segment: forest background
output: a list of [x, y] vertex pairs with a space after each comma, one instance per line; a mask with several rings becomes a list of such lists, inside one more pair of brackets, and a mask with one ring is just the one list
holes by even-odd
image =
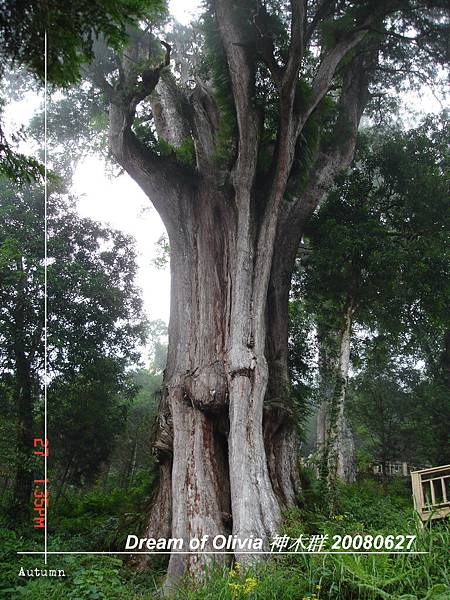
[[[388, 463], [405, 462], [416, 468], [449, 463], [450, 382], [448, 144], [448, 116], [445, 111], [411, 116], [403, 105], [423, 89], [426, 77], [407, 83], [396, 101], [374, 96], [374, 110], [361, 125], [355, 160], [340, 176], [309, 222], [298, 251], [289, 306], [289, 364], [295, 422], [302, 441], [299, 459], [301, 486], [293, 507], [284, 513], [283, 526], [289, 534], [328, 532], [413, 533], [418, 525], [411, 504], [409, 480], [386, 476]], [[148, 321], [138, 283], [135, 241], [127, 235], [78, 213], [74, 168], [88, 154], [106, 156], [105, 117], [100, 99], [76, 84], [80, 71], [92, 58], [88, 42], [79, 55], [71, 52], [98, 18], [95, 31], [109, 37], [110, 46], [120, 49], [127, 40], [123, 27], [138, 18], [157, 22], [174, 48], [186, 49], [193, 31], [178, 25], [168, 29], [166, 10], [158, 3], [122, 2], [97, 5], [112, 12], [87, 13], [74, 39], [68, 39], [64, 66], [49, 70], [53, 101], [49, 117], [51, 169], [49, 180], [48, 243], [52, 258], [48, 266], [48, 343], [51, 518], [49, 522], [50, 550], [122, 551], [126, 534], [144, 530], [157, 488], [158, 474], [152, 446], [166, 360], [167, 326], [162, 320]], [[1, 583], [8, 598], [33, 598], [45, 592], [56, 598], [139, 598], [159, 588], [166, 566], [162, 558], [143, 569], [113, 556], [51, 558], [55, 565], [64, 565], [70, 575], [65, 581], [17, 580], [18, 564], [36, 566], [35, 558], [17, 559], [16, 550], [42, 548], [42, 534], [32, 528], [31, 497], [33, 477], [41, 468], [41, 461], [33, 455], [33, 439], [41, 436], [43, 415], [43, 264], [42, 107], [38, 107], [29, 127], [13, 134], [2, 126], [1, 147], [0, 264], [1, 453], [2, 553], [6, 561]], [[444, 523], [420, 534], [421, 546], [433, 549], [426, 557], [282, 557], [255, 568], [212, 570], [202, 585], [189, 579], [180, 582], [175, 597], [324, 598], [446, 598], [450, 588], [444, 550], [449, 529]], [[23, 24], [5, 9], [1, 26], [4, 39], [3, 106], [31, 91], [42, 94], [42, 50], [35, 40], [41, 33], [39, 18]], [[345, 425], [340, 450], [346, 460], [322, 458], [331, 438], [324, 407], [332, 408], [336, 392], [345, 397]], [[426, 82], [445, 105], [438, 81], [445, 83], [445, 71], [437, 63]], [[156, 266], [164, 267], [171, 258], [167, 237], [159, 237]], [[189, 166], [193, 148], [180, 146], [176, 157]], [[372, 464], [383, 467], [384, 477], [373, 475]], [[33, 157], [25, 154], [31, 143], [37, 149]], [[174, 151], [160, 142], [161, 155]], [[349, 356], [345, 366], [341, 360], [343, 347]]]

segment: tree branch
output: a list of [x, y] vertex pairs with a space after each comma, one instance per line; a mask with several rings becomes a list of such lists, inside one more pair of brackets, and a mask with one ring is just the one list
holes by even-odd
[[311, 21], [306, 30], [305, 38], [305, 42], [308, 43], [316, 29], [317, 25], [327, 17], [334, 8], [335, 0], [321, 0], [313, 17]]
[[253, 16], [253, 22], [258, 35], [257, 41], [256, 43], [258, 52], [266, 65], [277, 88], [280, 88], [283, 75], [283, 68], [276, 62], [274, 55], [275, 47], [274, 49], [273, 35], [266, 30], [266, 19], [268, 15], [265, 7], [266, 6], [257, 1], [257, 8]]
[[132, 95], [133, 100], [136, 102], [136, 105], [150, 95], [150, 93], [154, 90], [160, 79], [163, 69], [170, 65], [171, 47], [169, 44], [161, 40], [161, 43], [164, 47], [166, 51], [164, 60], [159, 65], [155, 67], [150, 66], [142, 71], [141, 76], [141, 82], [140, 82]]
[[[174, 156], [161, 157], [141, 142], [132, 131], [132, 126], [138, 104], [153, 92], [160, 79], [163, 69], [170, 64], [170, 45], [162, 42], [167, 51], [164, 60], [155, 67], [148, 67], [141, 74], [141, 80], [138, 81], [138, 74], [128, 59], [123, 66], [123, 78], [113, 90], [110, 100], [109, 118], [110, 122], [109, 133], [109, 144], [111, 152], [120, 165], [127, 171], [149, 197], [168, 228], [175, 222], [177, 214], [176, 208], [180, 199], [186, 192], [191, 182], [186, 170], [176, 160]], [[132, 49], [135, 55], [137, 49]]]
[[156, 88], [149, 97], [150, 103], [158, 137], [163, 139], [178, 149], [186, 139], [189, 139], [191, 135], [191, 126], [189, 120], [189, 107], [187, 98], [177, 84], [173, 75], [169, 72], [163, 71], [160, 77]]
[[291, 86], [297, 80], [298, 74], [302, 60], [304, 47], [304, 24], [306, 16], [306, 4], [305, 0], [291, 0], [291, 43], [289, 49], [286, 67], [283, 77], [283, 85]]
[[363, 24], [359, 28], [354, 30], [343, 40], [339, 42], [327, 52], [322, 60], [312, 83], [312, 91], [311, 98], [306, 109], [303, 112], [300, 118], [299, 131], [311, 114], [328, 91], [332, 80], [339, 64], [346, 54], [360, 42], [366, 34], [372, 19], [370, 15]]
[[259, 2], [257, 4], [257, 9], [253, 16], [253, 22], [258, 34], [257, 45], [258, 50], [271, 75], [276, 86], [280, 89], [284, 85], [290, 87], [297, 77], [302, 60], [304, 47], [304, 37], [306, 13], [306, 0], [291, 0], [291, 21], [290, 32], [291, 41], [288, 52], [288, 56], [285, 68], [281, 67], [276, 61], [274, 55], [274, 48], [273, 37], [266, 29], [266, 24], [267, 12], [264, 5]]
[[194, 138], [197, 164], [197, 167], [202, 174], [211, 173], [216, 171], [217, 166], [214, 161], [214, 157], [216, 148], [216, 137], [219, 127], [219, 122], [220, 116], [218, 107], [212, 91], [207, 83], [198, 80], [194, 89], [189, 98], [192, 118], [192, 133]]
[[238, 26], [236, 16], [233, 12], [237, 8], [228, 0], [215, 0], [216, 15], [222, 41], [225, 51], [230, 75], [239, 133], [239, 150], [235, 173], [235, 184], [239, 189], [237, 196], [237, 201], [249, 205], [251, 189], [255, 175], [257, 154], [255, 150], [259, 143], [260, 117], [253, 105], [253, 100], [255, 84], [254, 80], [255, 70], [254, 57], [248, 46], [248, 42], [242, 29]]
[[[307, 222], [323, 197], [331, 187], [338, 173], [349, 166], [353, 158], [359, 124], [364, 108], [369, 96], [368, 91], [369, 76], [377, 56], [377, 50], [375, 47], [370, 54], [356, 56], [346, 69], [340, 101], [340, 115], [335, 125], [335, 144], [326, 146], [323, 142], [319, 149], [315, 162], [308, 176], [309, 183], [303, 193], [295, 200], [284, 203], [277, 229], [277, 239], [272, 268], [272, 279], [275, 275], [279, 280], [274, 286], [289, 286], [297, 250]], [[345, 136], [341, 133], [345, 129]]]

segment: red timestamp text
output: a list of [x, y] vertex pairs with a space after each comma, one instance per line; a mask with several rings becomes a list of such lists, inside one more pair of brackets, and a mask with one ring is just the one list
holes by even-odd
[[[45, 528], [46, 526], [48, 500], [47, 479], [34, 479], [34, 485], [33, 496], [34, 528]], [[33, 443], [34, 449], [34, 455], [46, 457], [48, 456], [48, 439], [35, 438]]]

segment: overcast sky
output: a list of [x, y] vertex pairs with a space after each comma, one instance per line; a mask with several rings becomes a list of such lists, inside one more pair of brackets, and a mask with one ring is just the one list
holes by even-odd
[[[110, 179], [105, 173], [104, 163], [96, 157], [88, 157], [78, 167], [75, 174], [73, 191], [78, 198], [78, 209], [81, 215], [108, 223], [113, 227], [132, 235], [136, 239], [139, 266], [138, 283], [143, 291], [145, 309], [150, 319], [162, 319], [167, 322], [169, 317], [170, 285], [168, 269], [158, 271], [153, 264], [156, 253], [156, 242], [164, 233], [164, 227], [157, 213], [150, 204], [149, 200], [134, 181], [126, 174]], [[19, 102], [12, 103], [5, 108], [5, 122], [11, 132], [27, 122], [41, 101], [38, 95], [29, 93]], [[201, 2], [194, 0], [170, 0], [169, 4], [171, 12], [181, 23], [188, 24], [194, 14], [199, 13]], [[424, 91], [421, 97], [416, 94], [408, 97], [407, 104], [422, 112], [438, 112], [443, 108], [428, 89]]]

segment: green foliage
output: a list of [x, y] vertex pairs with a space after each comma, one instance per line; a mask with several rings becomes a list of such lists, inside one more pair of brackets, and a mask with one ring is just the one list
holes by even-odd
[[314, 323], [311, 313], [307, 311], [305, 303], [301, 301], [295, 302], [291, 302], [289, 306], [289, 336], [288, 344], [289, 354], [290, 376], [292, 382], [294, 386], [300, 388], [309, 386], [313, 383], [312, 378], [312, 368], [314, 361], [315, 347], [313, 335]]
[[194, 142], [192, 138], [187, 138], [175, 151], [176, 156], [180, 163], [189, 166], [194, 167], [196, 163], [196, 156], [195, 151]]
[[312, 396], [314, 387], [314, 355], [316, 351], [316, 346], [313, 333], [314, 323], [310, 313], [306, 311], [304, 303], [299, 301], [289, 303], [289, 325], [288, 358], [290, 381], [289, 389], [284, 390], [283, 403], [288, 403], [288, 397], [290, 405], [301, 440], [306, 443], [308, 437], [308, 419], [311, 415]]
[[[441, 358], [445, 336], [449, 328], [448, 309], [450, 270], [450, 216], [448, 200], [448, 117], [445, 113], [438, 119], [424, 121], [418, 128], [405, 132], [392, 130], [382, 138], [366, 133], [361, 139], [356, 161], [350, 172], [343, 174], [310, 224], [306, 243], [292, 292], [304, 312], [316, 322], [318, 342], [330, 363], [337, 354], [337, 340], [347, 305], [352, 304], [354, 328], [352, 358], [354, 368], [365, 370], [366, 393], [354, 392], [353, 403], [360, 416], [356, 419], [365, 451], [380, 460], [380, 452], [389, 453], [388, 461], [397, 458], [411, 448], [416, 452], [407, 459], [421, 464], [431, 461], [442, 463], [446, 437], [441, 425], [447, 414], [442, 403]], [[428, 378], [427, 384], [413, 368], [419, 359], [424, 362]], [[413, 444], [415, 427], [423, 431], [422, 444]], [[292, 341], [301, 349], [303, 343], [294, 328]], [[386, 410], [386, 421], [379, 417], [382, 410]]]
[[133, 482], [125, 487], [112, 475], [108, 481], [98, 483], [94, 489], [80, 493], [80, 486], [69, 486], [64, 496], [54, 504], [52, 520], [52, 531], [58, 534], [61, 538], [69, 540], [77, 549], [89, 551], [104, 550], [123, 550], [127, 535], [131, 532], [142, 531], [145, 526], [146, 516], [143, 509], [149, 506], [154, 490], [156, 482], [156, 471], [154, 467], [147, 466], [135, 473]]
[[[156, 591], [155, 582], [155, 574], [140, 575], [124, 565], [123, 561], [112, 556], [62, 556], [57, 558], [50, 556], [48, 565], [37, 562], [35, 558], [30, 561], [22, 559], [20, 564], [25, 568], [33, 569], [39, 564], [39, 569], [64, 569], [65, 577], [29, 577], [17, 578], [18, 569], [17, 558], [4, 563], [6, 568], [11, 567], [12, 572], [9, 578], [9, 587], [4, 587], [4, 591], [11, 600], [33, 600], [43, 595], [50, 600], [145, 600], [149, 598], [149, 592]], [[60, 540], [57, 548], [61, 548]], [[5, 577], [4, 582], [8, 585]]]
[[[75, 163], [88, 152], [106, 156], [108, 147], [106, 126], [108, 121], [107, 110], [107, 98], [93, 86], [85, 82], [83, 86], [83, 91], [75, 87], [65, 90], [64, 95], [56, 101], [49, 97], [46, 117], [47, 123], [49, 152], [52, 157], [52, 168], [65, 179], [69, 179], [72, 174]], [[45, 115], [42, 109], [33, 116], [26, 131], [27, 136], [42, 148], [42, 139]], [[71, 152], [67, 152], [67, 144], [70, 144]]]
[[169, 156], [173, 154], [177, 157], [178, 161], [182, 164], [190, 167], [194, 167], [196, 163], [196, 157], [193, 139], [189, 138], [185, 139], [181, 145], [177, 148], [172, 145], [162, 138], [159, 138], [158, 141], [153, 144], [155, 151], [161, 156]]
[[215, 159], [218, 165], [225, 167], [230, 164], [236, 150], [236, 142], [237, 124], [235, 108], [231, 88], [231, 82], [222, 41], [218, 31], [211, 5], [207, 5], [207, 9], [202, 18], [202, 23], [205, 39], [205, 48], [200, 71], [205, 75], [211, 75], [214, 82], [215, 96], [220, 112], [219, 128], [216, 137]]
[[346, 13], [332, 20], [324, 20], [320, 25], [320, 32], [323, 44], [325, 48], [332, 48], [350, 31], [355, 27], [355, 10], [351, 6]]
[[[98, 358], [88, 367], [83, 367], [79, 372], [57, 377], [52, 382], [48, 391], [48, 396], [52, 409], [49, 414], [48, 425], [52, 443], [52, 454], [53, 464], [59, 466], [65, 479], [63, 483], [88, 484], [94, 482], [102, 467], [108, 460], [123, 431], [123, 426], [130, 399], [136, 392], [128, 378], [124, 377], [122, 361]], [[84, 447], [90, 450], [83, 453]]]
[[40, 79], [44, 80], [44, 32], [48, 32], [48, 62], [47, 73], [49, 81], [57, 85], [66, 85], [79, 79], [81, 65], [93, 59], [93, 41], [102, 34], [109, 44], [116, 49], [121, 48], [127, 39], [126, 28], [140, 19], [155, 19], [164, 9], [163, 0], [88, 0], [79, 0], [63, 5], [56, 0], [52, 0], [43, 4], [25, 0], [17, 2], [8, 0], [2, 3], [0, 13], [0, 36], [2, 43], [1, 53], [4, 60], [28, 67]]
[[[151, 433], [154, 427], [159, 399], [161, 394], [162, 378], [162, 370], [152, 362], [149, 370], [143, 369], [133, 373], [132, 380], [135, 386], [139, 390], [127, 407], [126, 416], [126, 421], [121, 423], [121, 435], [117, 438], [113, 453], [109, 462], [109, 468], [107, 482], [113, 482], [123, 487], [131, 489], [139, 483], [139, 478], [143, 472], [153, 473], [154, 465], [154, 459], [152, 451], [152, 437]], [[165, 358], [164, 346], [159, 340], [153, 345], [154, 357], [158, 360]]]
[[[117, 593], [117, 587], [121, 585], [119, 574], [119, 567], [123, 562], [112, 558], [108, 560], [110, 564], [83, 570], [76, 574], [73, 579], [73, 587], [68, 596], [72, 599], [85, 598], [88, 600], [100, 600], [107, 599], [113, 593]], [[102, 584], [107, 581], [107, 587]]]
[[0, 125], [0, 179], [9, 179], [17, 184], [24, 184], [31, 183], [35, 181], [41, 181], [44, 176], [44, 165], [37, 160], [21, 153], [13, 152], [10, 145], [5, 139]]
[[[353, 423], [361, 451], [365, 452], [370, 459], [381, 463], [397, 461], [399, 457], [418, 467], [430, 464], [436, 465], [449, 463], [450, 458], [448, 443], [448, 420], [450, 416], [450, 408], [448, 402], [448, 388], [432, 378], [427, 378], [416, 369], [403, 368], [376, 362], [373, 358], [364, 370], [353, 380], [349, 396], [349, 414]], [[392, 360], [389, 355], [386, 360]]]
[[[99, 598], [106, 600], [142, 600], [148, 598], [163, 573], [154, 566], [150, 573], [138, 573], [123, 560], [112, 556], [92, 555], [49, 555], [49, 565], [44, 565], [43, 559], [32, 556], [23, 555], [18, 558], [17, 550], [42, 550], [42, 531], [33, 530], [28, 523], [20, 529], [8, 530], [2, 521], [0, 532], [0, 558], [2, 565], [2, 572], [0, 576], [0, 596], [19, 600], [23, 598], [33, 600], [42, 594], [55, 599], [79, 600]], [[136, 480], [136, 484], [127, 490], [120, 488], [106, 489], [96, 488], [86, 493], [73, 490], [66, 495], [64, 500], [52, 505], [52, 517], [49, 526], [49, 551], [98, 551], [123, 550], [125, 539], [130, 531], [139, 531], [144, 526], [139, 520], [142, 515], [142, 506], [147, 504], [154, 485], [154, 478], [147, 473], [141, 472]], [[63, 569], [66, 577], [17, 577], [20, 567], [26, 569]]]
[[[47, 296], [48, 306], [48, 367], [50, 375], [48, 394], [53, 406], [49, 426], [52, 432], [54, 466], [61, 469], [63, 481], [92, 481], [111, 452], [120, 430], [126, 404], [133, 392], [126, 370], [140, 358], [136, 346], [145, 341], [145, 322], [142, 315], [142, 301], [134, 282], [136, 267], [132, 242], [128, 237], [77, 215], [71, 202], [61, 189], [51, 189], [48, 204], [47, 226], [48, 272]], [[25, 467], [30, 482], [35, 464], [31, 457], [34, 426], [40, 428], [43, 410], [41, 390], [45, 343], [43, 327], [44, 321], [44, 193], [34, 186], [16, 189], [6, 180], [1, 186], [0, 223], [0, 299], [2, 308], [0, 315], [0, 391], [10, 405], [4, 404], [8, 430], [27, 431], [26, 440], [15, 432], [9, 441], [17, 439], [16, 468]], [[79, 448], [89, 448], [82, 454]]]
[[[134, 283], [136, 269], [135, 256], [130, 238], [76, 215], [69, 201], [60, 190], [51, 190], [48, 207], [48, 300], [52, 307], [49, 317], [49, 344], [52, 350], [49, 356], [50, 368], [54, 374], [69, 370], [82, 363], [88, 364], [96, 357], [119, 357], [130, 362], [136, 359], [135, 343], [143, 341], [144, 327], [141, 310], [142, 302]], [[2, 285], [0, 291], [4, 311], [0, 320], [3, 364], [7, 369], [13, 367], [12, 345], [16, 335], [14, 328], [14, 299], [22, 290], [25, 307], [26, 348], [33, 360], [32, 368], [37, 368], [43, 354], [43, 340], [40, 327], [43, 318], [44, 248], [42, 225], [43, 221], [43, 192], [33, 187], [15, 189], [5, 182], [2, 187], [2, 202], [0, 208], [0, 264]]]
[[[122, 49], [127, 41], [130, 28], [140, 20], [157, 21], [165, 12], [165, 0], [76, 0], [69, 3], [62, 3], [57, 0], [38, 2], [31, 0], [4, 0], [0, 5], [0, 78], [4, 76], [5, 68], [24, 68], [42, 84], [46, 76], [49, 84], [66, 87], [80, 80], [82, 67], [94, 59], [94, 45], [100, 36], [108, 45], [116, 50]], [[41, 180], [44, 172], [43, 165], [37, 160], [14, 150], [17, 135], [10, 141], [6, 139], [0, 123], [0, 175], [20, 183], [28, 183]], [[47, 65], [44, 64], [44, 36], [47, 31]], [[38, 133], [42, 139], [42, 130]], [[72, 123], [69, 118], [65, 123]]]

